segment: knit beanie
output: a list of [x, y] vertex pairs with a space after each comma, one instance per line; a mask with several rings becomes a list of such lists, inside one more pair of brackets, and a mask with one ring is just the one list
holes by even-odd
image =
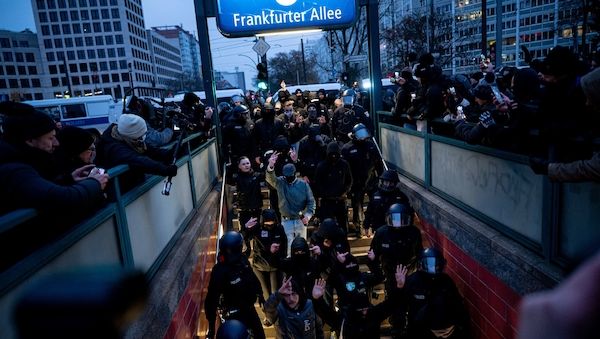
[[11, 143], [22, 143], [28, 140], [36, 138], [48, 133], [56, 128], [55, 122], [49, 115], [37, 110], [32, 106], [27, 104], [11, 102], [2, 102], [0, 105], [0, 113], [4, 115], [2, 125], [3, 135], [3, 139]]
[[337, 141], [331, 141], [327, 146], [326, 153], [327, 155], [334, 154], [338, 154], [342, 153], [340, 151], [339, 143], [338, 145]]
[[59, 147], [64, 150], [65, 154], [69, 156], [76, 156], [85, 151], [93, 144], [94, 140], [93, 136], [87, 131], [81, 128], [73, 126], [66, 126], [62, 129], [61, 129], [57, 135], [60, 145]]
[[580, 81], [582, 89], [587, 99], [592, 105], [594, 108], [600, 112], [600, 68], [596, 68], [596, 69], [583, 76]]
[[126, 137], [133, 139], [137, 139], [143, 136], [147, 131], [146, 123], [141, 117], [134, 114], [123, 114], [118, 118], [117, 128], [120, 135]]

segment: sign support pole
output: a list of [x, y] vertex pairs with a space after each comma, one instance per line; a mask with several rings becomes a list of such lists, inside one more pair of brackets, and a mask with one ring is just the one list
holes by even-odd
[[[202, 77], [206, 99], [206, 104], [215, 110], [212, 119], [215, 125], [215, 131], [218, 145], [222, 145], [222, 136], [219, 117], [217, 109], [216, 85], [214, 79], [211, 48], [210, 50], [209, 33], [207, 19], [211, 13], [211, 9], [212, 1], [194, 0], [199, 45], [201, 61]], [[221, 154], [218, 154], [220, 162], [221, 164], [224, 160]]]
[[378, 5], [378, 0], [366, 0], [368, 1], [366, 9], [367, 13], [368, 37], [369, 63], [369, 72], [371, 79], [371, 92], [369, 113], [373, 121], [374, 135], [378, 141], [379, 140], [378, 117], [377, 112], [382, 109], [382, 97], [381, 92], [382, 88], [381, 79], [381, 62], [379, 44], [379, 28]]

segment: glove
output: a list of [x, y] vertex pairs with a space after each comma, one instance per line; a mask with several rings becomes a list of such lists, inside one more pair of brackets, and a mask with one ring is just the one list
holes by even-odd
[[175, 165], [168, 165], [167, 168], [167, 176], [174, 177], [178, 174], [177, 173], [178, 167]]
[[535, 157], [531, 157], [529, 160], [529, 164], [534, 173], [535, 173], [539, 175], [547, 175], [548, 173], [548, 169], [549, 161], [548, 161], [544, 159]]
[[491, 116], [490, 112], [486, 111], [479, 116], [479, 121], [483, 126], [484, 128], [488, 128], [491, 126], [495, 125], [496, 123], [492, 116]]

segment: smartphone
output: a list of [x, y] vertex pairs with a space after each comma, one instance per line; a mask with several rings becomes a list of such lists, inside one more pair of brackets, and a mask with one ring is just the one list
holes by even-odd
[[499, 90], [496, 86], [491, 86], [492, 90], [498, 104], [503, 104], [503, 99], [501, 94]]

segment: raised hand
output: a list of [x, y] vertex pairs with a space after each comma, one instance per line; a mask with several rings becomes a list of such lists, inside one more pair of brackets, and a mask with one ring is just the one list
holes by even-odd
[[280, 247], [280, 244], [278, 243], [274, 243], [272, 244], [271, 244], [270, 248], [270, 252], [273, 254], [279, 251]]
[[403, 288], [406, 281], [407, 269], [407, 267], [400, 264], [401, 265], [397, 265], [396, 271], [395, 273], [396, 287], [399, 288]]
[[272, 169], [274, 166], [277, 160], [280, 153], [278, 152], [274, 152], [270, 157], [269, 159], [269, 163], [268, 167]]
[[321, 298], [324, 294], [326, 283], [325, 279], [320, 278], [315, 280], [315, 283], [312, 290], [312, 295], [313, 299], [317, 299]]
[[372, 261], [376, 259], [376, 256], [373, 250], [374, 249], [370, 249], [367, 254], [368, 259]]
[[309, 249], [312, 253], [316, 255], [320, 255], [321, 254], [321, 250], [319, 246], [315, 245], [314, 245], [309, 248]]
[[245, 223], [245, 227], [248, 229], [250, 229], [254, 227], [257, 223], [257, 219], [256, 217], [252, 217]]
[[292, 276], [290, 276], [288, 277], [283, 279], [282, 286], [279, 288], [278, 293], [281, 294], [290, 294], [293, 292], [292, 289], [292, 283], [291, 285]]
[[343, 264], [346, 260], [346, 256], [350, 253], [348, 252], [340, 253], [336, 252], [336, 256], [338, 261]]

